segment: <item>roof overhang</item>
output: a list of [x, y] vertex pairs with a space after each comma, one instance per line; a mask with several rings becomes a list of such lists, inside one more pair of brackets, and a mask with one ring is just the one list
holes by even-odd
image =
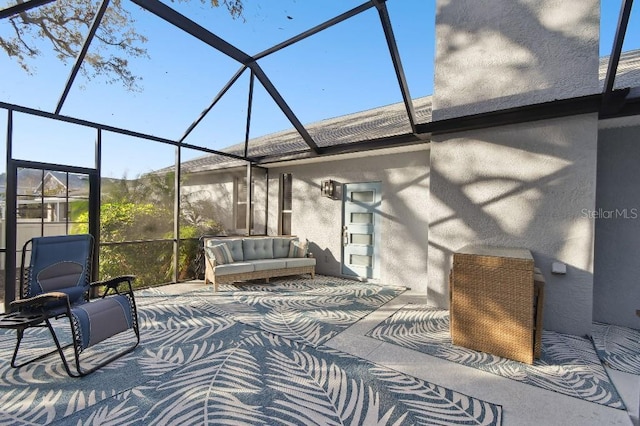
[[269, 169], [274, 168], [313, 164], [343, 160], [359, 159], [378, 156], [390, 155], [414, 152], [429, 151], [431, 145], [429, 141], [424, 141], [418, 144], [381, 148], [365, 151], [360, 151], [326, 155], [311, 157], [287, 158], [279, 161], [275, 160], [271, 162], [265, 162], [258, 164], [262, 167]]

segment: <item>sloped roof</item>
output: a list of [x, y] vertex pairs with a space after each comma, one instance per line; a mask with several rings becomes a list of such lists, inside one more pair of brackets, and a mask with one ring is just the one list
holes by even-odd
[[[55, 179], [67, 190], [66, 186], [68, 183], [68, 192], [73, 195], [86, 195], [89, 191], [89, 183], [86, 176], [73, 173], [68, 173], [56, 171], [45, 171], [44, 180]], [[21, 195], [33, 195], [39, 192], [42, 184], [43, 174], [43, 170], [29, 169], [19, 169], [17, 182], [18, 186], [18, 193]], [[0, 187], [6, 186], [6, 173], [0, 174]]]
[[[614, 88], [618, 89], [630, 87], [636, 87], [640, 85], [640, 50], [633, 50], [621, 54], [620, 60], [618, 66], [614, 84]], [[604, 89], [604, 80], [606, 76], [609, 58], [609, 56], [601, 58], [600, 62], [599, 75], [600, 89]]]
[[[359, 142], [409, 134], [411, 131], [404, 103], [401, 102], [394, 104], [320, 121], [304, 126], [320, 148], [324, 147], [351, 144]], [[255, 138], [249, 140], [248, 156], [253, 158], [274, 157], [276, 156], [309, 151], [308, 146], [296, 130], [292, 128], [287, 130]], [[619, 63], [615, 83], [615, 88], [633, 87], [640, 86], [640, 49], [622, 53]], [[217, 155], [208, 154], [182, 163], [183, 172], [192, 173], [244, 165], [244, 162]], [[432, 103], [432, 96], [413, 99], [417, 123], [431, 123]], [[600, 59], [599, 75], [600, 89], [603, 90], [609, 60], [607, 56]], [[238, 155], [244, 155], [244, 142], [229, 147], [221, 151]]]
[[[320, 121], [304, 126], [320, 148], [324, 147], [350, 144], [358, 142], [409, 134], [411, 130], [404, 103], [398, 103]], [[249, 140], [249, 146], [248, 153], [249, 157], [257, 158], [302, 152], [306, 152], [310, 149], [296, 130], [292, 128], [287, 130], [255, 138]], [[208, 154], [182, 163], [183, 172], [193, 173], [225, 167], [239, 166], [246, 163], [217, 155]], [[426, 123], [431, 121], [431, 96], [413, 99], [417, 123]], [[229, 147], [221, 151], [238, 155], [244, 155], [244, 142]]]

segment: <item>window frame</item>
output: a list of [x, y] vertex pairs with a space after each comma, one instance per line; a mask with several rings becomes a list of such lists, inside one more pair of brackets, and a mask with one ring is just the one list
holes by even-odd
[[[292, 173], [280, 173], [279, 219], [279, 235], [291, 235], [292, 233], [291, 226], [292, 228], [293, 204], [293, 178]], [[286, 209], [287, 195], [288, 197], [289, 209]], [[285, 223], [289, 223], [289, 229], [286, 229]], [[289, 190], [288, 195], [286, 186], [288, 182]], [[288, 221], [284, 219], [288, 214]]]

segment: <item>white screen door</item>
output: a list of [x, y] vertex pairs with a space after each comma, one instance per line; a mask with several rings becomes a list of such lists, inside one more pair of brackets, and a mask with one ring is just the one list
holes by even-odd
[[342, 251], [342, 274], [347, 275], [375, 279], [379, 278], [380, 270], [379, 266], [380, 224], [381, 185], [378, 181], [369, 183], [361, 183], [345, 184], [343, 190], [343, 218]]

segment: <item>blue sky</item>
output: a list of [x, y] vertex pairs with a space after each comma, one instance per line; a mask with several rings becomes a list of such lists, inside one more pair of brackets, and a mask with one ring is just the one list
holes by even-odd
[[[239, 68], [237, 63], [128, 2], [123, 2], [136, 20], [136, 28], [150, 39], [146, 46], [151, 59], [132, 62], [132, 70], [142, 77], [143, 92], [131, 93], [116, 85], [108, 85], [99, 78], [89, 82], [79, 76], [61, 112], [67, 115], [174, 139], [179, 138], [191, 123]], [[263, 59], [259, 63], [302, 122], [306, 123], [402, 101], [377, 15], [377, 11], [371, 9], [356, 17]], [[319, 1], [297, 0], [245, 0], [245, 21], [231, 19], [224, 8], [212, 9], [196, 1], [169, 4], [174, 8], [247, 53], [252, 55], [361, 4], [362, 0]], [[412, 97], [432, 94], [434, 44], [435, 0], [388, 0], [387, 4]], [[15, 118], [15, 157], [45, 162], [92, 166], [95, 131], [66, 124], [56, 124], [18, 114]], [[36, 74], [29, 76], [4, 56], [0, 56], [0, 73], [3, 77], [0, 100], [53, 111], [66, 81], [71, 64], [64, 65], [43, 48], [45, 56], [36, 63]], [[245, 73], [188, 139], [188, 143], [218, 149], [244, 140], [249, 74]], [[174, 148], [105, 132], [103, 136], [103, 161], [105, 174], [113, 177], [131, 176], [171, 164], [174, 160]], [[253, 103], [251, 137], [291, 128], [290, 124], [256, 80]], [[610, 52], [620, 2], [616, 0], [602, 0], [601, 52]], [[637, 34], [629, 33], [625, 50], [639, 47]], [[185, 151], [182, 157], [189, 158], [202, 155], [195, 151]], [[5, 34], [7, 23], [0, 21], [0, 33]], [[1, 114], [0, 127], [5, 128], [6, 116]], [[0, 0], [1, 7], [14, 1]]]

